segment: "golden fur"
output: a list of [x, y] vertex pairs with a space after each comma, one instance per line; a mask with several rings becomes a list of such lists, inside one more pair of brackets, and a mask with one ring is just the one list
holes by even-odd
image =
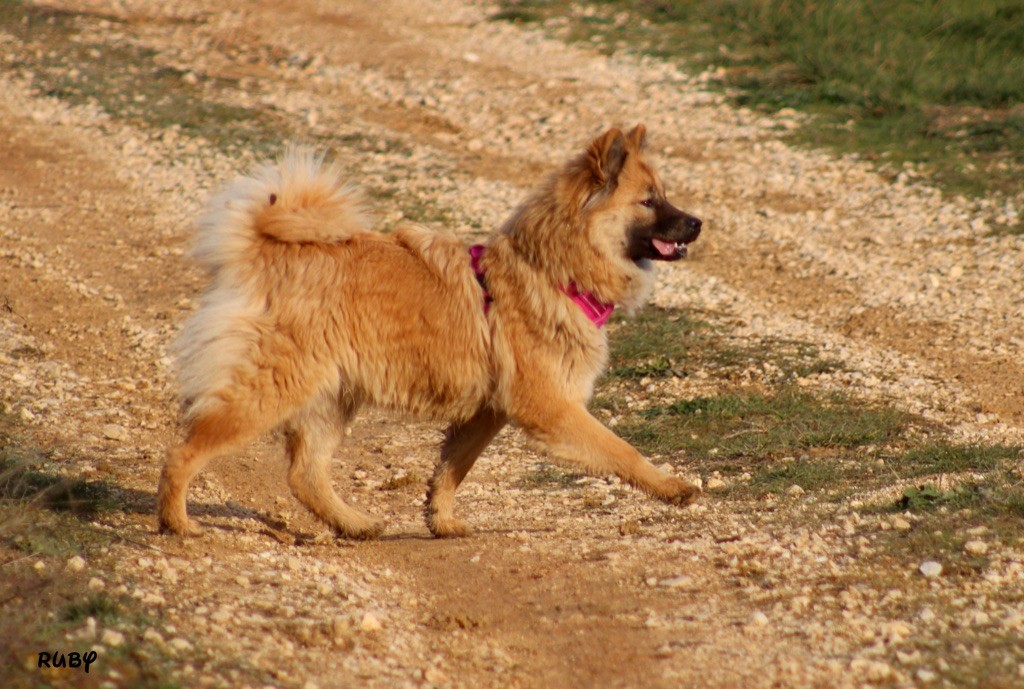
[[[214, 199], [201, 222], [196, 256], [209, 270], [212, 280], [201, 307], [182, 332], [179, 359], [187, 439], [170, 451], [160, 479], [157, 505], [161, 530], [189, 534], [198, 528], [186, 515], [187, 484], [210, 458], [230, 451], [269, 429], [284, 425], [290, 459], [288, 482], [296, 497], [340, 535], [365, 538], [379, 535], [383, 522], [345, 504], [332, 488], [328, 465], [345, 427], [362, 404], [374, 405], [450, 423], [428, 496], [427, 523], [436, 536], [462, 535], [468, 529], [452, 515], [455, 490], [485, 446], [512, 419], [558, 458], [592, 473], [612, 474], [662, 499], [686, 504], [697, 498], [698, 488], [660, 471], [585, 410], [596, 379], [607, 363], [607, 336], [559, 289], [572, 281], [603, 301], [631, 308], [644, 302], [654, 281], [650, 261], [630, 255], [629, 243], [643, 245], [643, 231], [676, 238], [682, 231], [676, 213], [700, 224], [666, 203], [660, 182], [643, 156], [644, 130], [639, 126], [626, 135], [614, 128], [593, 141], [584, 152], [541, 185], [491, 238], [482, 261], [493, 302], [487, 311], [465, 247], [453, 234], [407, 226], [390, 235], [374, 233], [360, 191], [343, 183], [340, 170], [308, 152], [291, 151], [276, 165], [263, 166]], [[651, 215], [655, 201], [669, 210]]]

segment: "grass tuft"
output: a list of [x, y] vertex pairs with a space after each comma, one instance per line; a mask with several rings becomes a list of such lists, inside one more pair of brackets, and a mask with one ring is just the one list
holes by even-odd
[[896, 437], [906, 425], [906, 416], [890, 408], [874, 408], [855, 403], [839, 395], [821, 398], [789, 387], [773, 393], [739, 392], [718, 396], [680, 400], [669, 405], [649, 407], [633, 420], [624, 423], [619, 427], [624, 437], [638, 444], [644, 451], [670, 455], [680, 453], [701, 459], [778, 457], [785, 454], [824, 448], [852, 448], [864, 445], [883, 443]]
[[972, 471], [989, 472], [996, 470], [1008, 462], [1018, 461], [1024, 458], [1024, 449], [1012, 446], [954, 445], [938, 443], [914, 448], [899, 457], [896, 462], [908, 476], [917, 476], [942, 473], [956, 473]]
[[107, 621], [115, 619], [120, 616], [121, 612], [120, 606], [104, 592], [100, 592], [84, 599], [71, 602], [64, 607], [59, 616], [60, 620], [71, 623], [83, 621], [91, 616], [98, 620]]

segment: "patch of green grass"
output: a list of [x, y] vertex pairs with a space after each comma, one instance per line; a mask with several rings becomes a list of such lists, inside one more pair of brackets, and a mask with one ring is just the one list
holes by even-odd
[[787, 380], [841, 369], [838, 361], [822, 357], [816, 345], [807, 342], [767, 338], [758, 340], [725, 335], [726, 326], [714, 323], [710, 314], [705, 315], [689, 310], [648, 306], [631, 317], [616, 317], [609, 326], [610, 362], [603, 382], [635, 383], [641, 379], [662, 379], [672, 377], [684, 377], [696, 369], [714, 368], [719, 373], [726, 371], [731, 374], [749, 367], [773, 369], [777, 376]]
[[772, 393], [738, 392], [712, 397], [700, 397], [652, 407], [619, 425], [618, 432], [646, 452], [670, 455], [679, 454], [705, 460], [714, 458], [718, 461], [731, 458], [775, 457], [813, 449], [832, 448], [849, 448], [885, 442], [896, 438], [906, 425], [907, 417], [891, 408], [875, 408], [855, 403], [838, 395], [822, 398], [789, 388]]
[[637, 313], [633, 318], [616, 320], [610, 329], [611, 347], [608, 377], [620, 379], [657, 378], [680, 375], [695, 362], [699, 362], [712, 346], [713, 332], [710, 324], [685, 311], [655, 307], [648, 307]]
[[1024, 459], [1024, 449], [1012, 446], [956, 445], [941, 443], [935, 443], [911, 449], [892, 461], [902, 475], [917, 476], [944, 473], [957, 473], [970, 471], [985, 472], [993, 471], [1009, 463], [1018, 463]]
[[76, 622], [83, 621], [89, 617], [104, 621], [116, 619], [121, 613], [120, 606], [104, 592], [99, 592], [83, 599], [70, 602], [61, 611], [59, 619], [66, 622]]
[[930, 483], [906, 488], [894, 507], [900, 511], [927, 512], [939, 509], [952, 510], [965, 510], [993, 517], [1002, 516], [1020, 519], [1024, 517], [1024, 486], [1011, 483], [1013, 477], [1001, 477], [997, 475], [988, 475], [985, 480], [968, 482], [944, 489]]
[[[781, 491], [795, 484], [808, 491], [836, 484], [839, 479], [863, 474], [860, 468], [852, 470], [834, 456], [861, 446], [887, 443], [902, 436], [910, 417], [890, 408], [869, 405], [840, 395], [814, 395], [793, 384], [797, 378], [840, 369], [840, 363], [820, 356], [819, 348], [808, 342], [726, 336], [727, 324], [716, 322], [715, 316], [678, 309], [646, 308], [629, 320], [614, 321], [610, 330], [610, 371], [600, 382], [590, 407], [616, 419], [615, 431], [644, 453], [698, 463], [704, 471], [716, 470], [728, 474], [750, 473], [749, 482], [732, 484], [729, 494], [749, 496]], [[691, 376], [696, 369], [709, 375], [704, 379], [721, 391], [714, 394], [672, 399], [665, 379]], [[754, 387], [745, 376], [753, 369], [760, 371], [765, 387]]]
[[943, 578], [977, 578], [989, 565], [988, 554], [967, 552], [963, 546], [969, 540], [980, 540], [997, 546], [1019, 542], [1024, 511], [1024, 488], [1019, 467], [1022, 448], [1007, 446], [983, 446], [934, 443], [911, 449], [886, 463], [899, 478], [938, 474], [938, 479], [905, 485], [899, 498], [868, 507], [864, 511], [869, 514], [909, 513], [915, 517], [913, 528], [905, 532], [882, 532], [876, 545], [882, 555], [897, 563], [924, 559], [937, 559], [943, 566]]
[[813, 122], [792, 134], [798, 141], [861, 154], [897, 167], [916, 165], [954, 193], [978, 194], [996, 191], [1018, 196], [1024, 163], [1024, 6], [1016, 0], [956, 0], [926, 4], [911, 0], [787, 0], [773, 3], [754, 0], [648, 0], [640, 3], [612, 0], [572, 3], [567, 0], [509, 0], [494, 18], [523, 22], [562, 18], [555, 27], [566, 39], [586, 41], [607, 51], [634, 50], [708, 71], [736, 103], [775, 111], [792, 108], [816, 115]]
[[[937, 480], [907, 485], [898, 501], [887, 508], [927, 514], [932, 513], [947, 514], [953, 511], [972, 514], [975, 518], [995, 524], [1000, 520], [1018, 520], [1024, 516], [1024, 486], [1019, 469], [1024, 453], [1024, 448], [999, 445], [992, 446], [935, 443], [910, 449], [888, 462], [899, 477], [911, 479], [924, 476], [938, 476]], [[947, 476], [957, 477], [965, 474], [969, 477], [947, 479]]]
[[775, 462], [754, 472], [749, 482], [737, 485], [732, 491], [738, 494], [759, 496], [769, 493], [780, 494], [795, 485], [808, 492], [818, 491], [833, 486], [850, 477], [844, 466], [832, 459], [801, 459], [779, 464]]

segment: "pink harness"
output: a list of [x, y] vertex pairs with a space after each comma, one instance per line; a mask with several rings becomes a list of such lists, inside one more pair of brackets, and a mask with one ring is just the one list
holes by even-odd
[[[561, 291], [571, 298], [581, 309], [588, 318], [599, 328], [604, 326], [614, 311], [614, 304], [603, 303], [592, 293], [579, 291], [575, 282], [571, 281], [567, 286], [560, 286]], [[484, 270], [481, 265], [481, 260], [486, 249], [485, 245], [477, 244], [469, 247], [472, 268], [483, 292], [484, 298], [483, 307], [486, 314], [493, 300], [487, 288]]]

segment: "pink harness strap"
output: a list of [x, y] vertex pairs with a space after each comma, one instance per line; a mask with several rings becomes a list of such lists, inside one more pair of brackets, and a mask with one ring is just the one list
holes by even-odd
[[[599, 328], [604, 327], [614, 310], [614, 304], [603, 303], [592, 293], [579, 291], [575, 282], [571, 282], [566, 286], [560, 287], [561, 291], [571, 298], [591, 321]], [[484, 294], [484, 310], [486, 314], [493, 299], [487, 288], [484, 270], [481, 265], [481, 259], [486, 250], [485, 245], [477, 244], [468, 248], [472, 268]]]
[[614, 304], [609, 304], [601, 302], [596, 296], [589, 292], [580, 292], [575, 282], [570, 282], [568, 286], [564, 286], [560, 287], [561, 291], [571, 298], [583, 311], [588, 318], [599, 328], [604, 326], [612, 314], [615, 308]]
[[486, 248], [483, 244], [477, 244], [469, 247], [469, 252], [471, 260], [471, 266], [475, 274], [477, 280], [483, 292], [484, 301], [483, 306], [485, 314], [489, 311], [490, 304], [493, 302], [493, 298], [490, 294], [487, 287], [485, 277], [485, 272], [480, 263]]

